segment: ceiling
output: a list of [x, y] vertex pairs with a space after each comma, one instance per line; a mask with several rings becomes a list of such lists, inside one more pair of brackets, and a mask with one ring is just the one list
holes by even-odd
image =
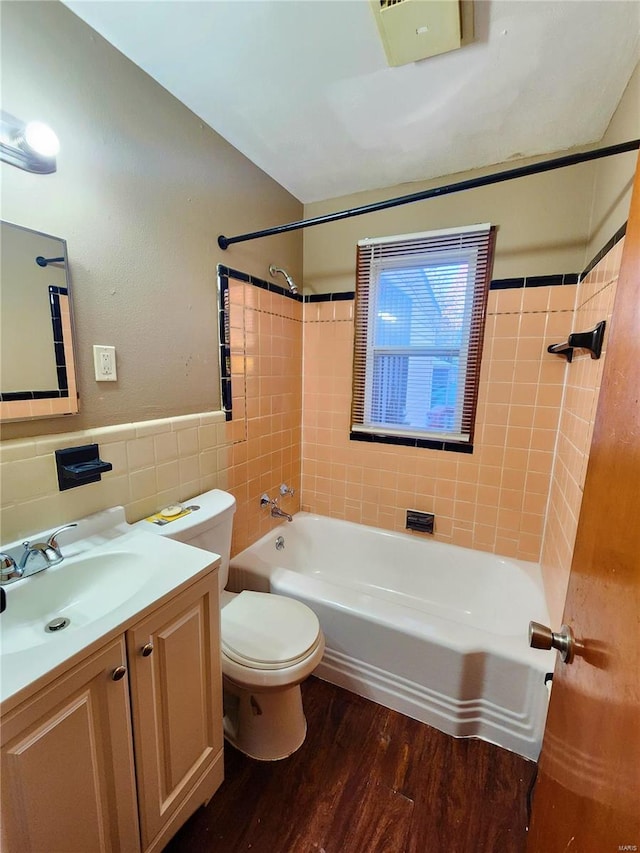
[[122, 2], [67, 0], [68, 7], [303, 203], [439, 176], [599, 141], [605, 130], [639, 56], [640, 0], [475, 0], [475, 42], [459, 50], [399, 67], [388, 67], [369, 0], [129, 0]]

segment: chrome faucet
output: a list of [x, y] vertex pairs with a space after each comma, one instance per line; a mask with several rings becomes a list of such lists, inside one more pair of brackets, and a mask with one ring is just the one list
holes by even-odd
[[270, 506], [270, 514], [272, 518], [286, 518], [288, 522], [293, 522], [293, 517], [281, 509], [278, 504], [278, 498], [271, 499], [265, 492], [260, 499], [260, 507]]
[[0, 584], [4, 585], [20, 579], [23, 575], [23, 570], [19, 569], [13, 557], [9, 554], [2, 552], [0, 555]]
[[23, 550], [17, 562], [14, 555], [10, 553], [2, 553], [0, 561], [0, 583], [4, 585], [32, 575], [58, 564], [64, 559], [57, 540], [58, 535], [65, 530], [76, 527], [78, 523], [71, 523], [63, 526], [50, 535], [46, 542], [39, 542], [32, 544], [28, 541], [23, 542]]

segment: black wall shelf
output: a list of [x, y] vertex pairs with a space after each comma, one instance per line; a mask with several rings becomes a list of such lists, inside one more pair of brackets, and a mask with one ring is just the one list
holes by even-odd
[[83, 485], [100, 481], [102, 474], [112, 470], [112, 464], [101, 460], [99, 456], [99, 448], [97, 444], [76, 447], [63, 449], [55, 451], [56, 464], [60, 491], [71, 489]]

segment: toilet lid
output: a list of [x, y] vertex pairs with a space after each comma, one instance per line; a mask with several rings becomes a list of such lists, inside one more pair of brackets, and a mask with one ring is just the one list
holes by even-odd
[[292, 665], [304, 659], [319, 643], [320, 629], [318, 619], [311, 609], [297, 600], [273, 594], [244, 591], [233, 598], [221, 611], [221, 643], [223, 652], [235, 662], [257, 669], [281, 669]]

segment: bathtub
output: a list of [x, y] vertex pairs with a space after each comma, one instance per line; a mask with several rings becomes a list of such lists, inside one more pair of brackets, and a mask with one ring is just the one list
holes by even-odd
[[[478, 737], [535, 760], [540, 751], [549, 695], [544, 683], [544, 673], [553, 671], [556, 653], [530, 649], [526, 638], [529, 620], [550, 624], [538, 565], [412, 536], [301, 512], [234, 557], [230, 564], [230, 588], [269, 591], [301, 600], [316, 612], [326, 638], [326, 651], [315, 675], [457, 737]], [[285, 547], [276, 547], [280, 536]]]

